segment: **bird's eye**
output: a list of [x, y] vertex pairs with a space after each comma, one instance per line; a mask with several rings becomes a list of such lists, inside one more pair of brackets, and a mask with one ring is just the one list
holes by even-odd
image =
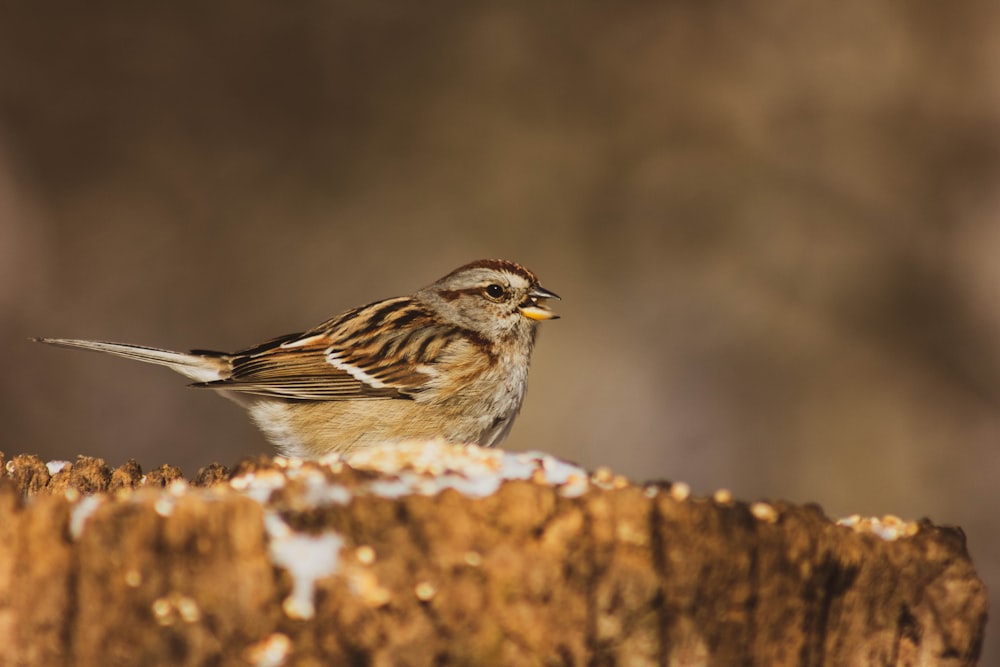
[[485, 288], [485, 292], [488, 297], [492, 299], [497, 300], [501, 299], [505, 294], [505, 290], [501, 285], [495, 284], [490, 284]]

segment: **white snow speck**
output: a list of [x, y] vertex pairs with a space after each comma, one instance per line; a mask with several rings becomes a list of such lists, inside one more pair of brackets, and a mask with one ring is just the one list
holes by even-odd
[[89, 518], [102, 502], [100, 495], [90, 495], [82, 498], [73, 508], [70, 515], [70, 533], [73, 539], [79, 539], [86, 523]]
[[69, 461], [61, 460], [54, 460], [46, 462], [46, 466], [50, 475], [54, 475], [62, 471], [66, 467], [71, 465]]
[[277, 513], [269, 512], [265, 514], [265, 527], [270, 537], [269, 552], [272, 563], [287, 570], [292, 578], [293, 590], [283, 603], [284, 612], [291, 618], [308, 619], [315, 615], [314, 596], [317, 579], [337, 574], [340, 552], [346, 540], [334, 531], [326, 531], [317, 535], [294, 532]]

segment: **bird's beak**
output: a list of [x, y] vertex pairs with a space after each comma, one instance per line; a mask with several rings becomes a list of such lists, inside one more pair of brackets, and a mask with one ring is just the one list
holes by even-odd
[[561, 299], [558, 295], [540, 286], [535, 285], [527, 294], [527, 298], [519, 307], [521, 314], [530, 319], [540, 321], [554, 319], [558, 319], [559, 315], [555, 314], [543, 301], [547, 299]]

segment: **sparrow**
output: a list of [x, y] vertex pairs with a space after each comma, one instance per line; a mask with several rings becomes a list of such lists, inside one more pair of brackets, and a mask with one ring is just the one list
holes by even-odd
[[525, 396], [530, 361], [539, 322], [558, 318], [545, 302], [559, 296], [541, 286], [535, 274], [515, 262], [489, 259], [470, 262], [408, 296], [389, 298], [345, 311], [304, 332], [285, 335], [233, 353], [195, 349], [187, 353], [128, 344], [61, 338], [35, 338], [38, 343], [96, 351], [167, 367], [194, 381], [192, 387], [215, 390], [240, 405], [282, 455], [311, 459], [369, 446], [428, 439], [492, 446], [501, 443], [509, 433]]

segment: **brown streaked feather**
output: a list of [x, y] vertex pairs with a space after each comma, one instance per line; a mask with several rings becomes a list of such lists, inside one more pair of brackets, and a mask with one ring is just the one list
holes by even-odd
[[288, 349], [281, 347], [285, 343], [296, 340], [297, 336], [284, 336], [232, 356], [232, 370], [229, 378], [217, 381], [197, 384], [193, 386], [289, 399], [320, 401], [358, 399], [389, 398], [400, 397], [399, 392], [394, 389], [376, 388], [359, 381], [347, 373], [330, 365], [325, 356], [327, 345], [325, 340], [314, 341], [307, 346]]
[[430, 319], [430, 314], [420, 308], [411, 297], [396, 297], [374, 302], [349, 310], [333, 317], [306, 332], [302, 336], [321, 334], [335, 337], [342, 340], [369, 335], [378, 328], [387, 324], [402, 315], [404, 311], [412, 307]]
[[477, 287], [452, 290], [441, 289], [437, 291], [438, 295], [447, 301], [454, 301], [464, 296], [482, 294], [482, 288], [478, 286]]
[[350, 311], [304, 333], [286, 335], [231, 355], [232, 373], [227, 379], [194, 385], [213, 389], [237, 391], [296, 400], [327, 401], [382, 398], [409, 398], [425, 389], [431, 376], [418, 368], [433, 363], [458, 335], [439, 322], [423, 305], [407, 296], [377, 302]]
[[503, 272], [507, 272], [519, 275], [525, 278], [530, 283], [537, 283], [538, 280], [536, 275], [525, 267], [521, 265], [511, 261], [499, 259], [486, 259], [474, 261], [458, 268], [448, 274], [438, 282], [445, 281], [457, 274], [476, 268], [484, 268]]
[[376, 389], [368, 386], [343, 373], [343, 378], [330, 378], [299, 376], [259, 382], [237, 381], [226, 380], [190, 385], [194, 387], [241, 392], [271, 398], [279, 398], [288, 400], [321, 402], [328, 401], [405, 398], [410, 398], [391, 388]]

